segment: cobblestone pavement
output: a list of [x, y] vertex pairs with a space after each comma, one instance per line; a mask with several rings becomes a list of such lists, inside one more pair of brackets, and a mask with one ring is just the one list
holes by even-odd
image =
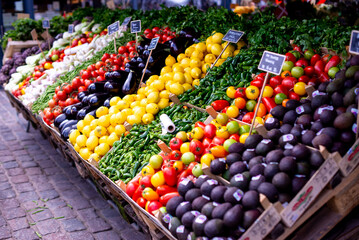
[[0, 239], [17, 239], [21, 240], [42, 239], [79, 239], [83, 240], [98, 239], [114, 240], [119, 239], [146, 239], [145, 235], [139, 232], [121, 217], [118, 211], [105, 200], [101, 196], [89, 182], [81, 178], [75, 169], [42, 137], [39, 131], [31, 128], [29, 133], [25, 131], [26, 121], [21, 117], [17, 118], [15, 109], [11, 107], [5, 94], [4, 90], [0, 90], [0, 216]]

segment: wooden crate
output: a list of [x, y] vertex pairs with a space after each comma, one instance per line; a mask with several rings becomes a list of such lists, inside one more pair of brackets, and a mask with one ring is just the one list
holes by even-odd
[[24, 48], [29, 48], [35, 46], [37, 46], [43, 42], [39, 41], [35, 41], [31, 40], [25, 41], [12, 41], [10, 38], [7, 44], [6, 49], [4, 53], [3, 60], [3, 64], [10, 58], [12, 57], [15, 52], [19, 52]]

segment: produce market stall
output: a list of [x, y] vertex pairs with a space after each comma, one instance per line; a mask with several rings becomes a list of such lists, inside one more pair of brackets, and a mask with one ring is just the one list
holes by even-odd
[[358, 110], [357, 89], [359, 78], [359, 56], [348, 48], [351, 34], [355, 27], [339, 25], [337, 21], [318, 17], [300, 20], [285, 17], [277, 19], [270, 9], [263, 12], [239, 16], [226, 10], [210, 8], [205, 12], [190, 7], [141, 12], [132, 10], [77, 9], [69, 19], [63, 19], [55, 38], [49, 49], [41, 49], [37, 55], [27, 57], [10, 75], [8, 67], [0, 72], [7, 78], [5, 89], [12, 106], [36, 127], [64, 156], [67, 161], [73, 162], [82, 177], [92, 179], [103, 194], [117, 202], [120, 210], [124, 212], [154, 239], [193, 239], [197, 237], [229, 239], [321, 239], [358, 204]]

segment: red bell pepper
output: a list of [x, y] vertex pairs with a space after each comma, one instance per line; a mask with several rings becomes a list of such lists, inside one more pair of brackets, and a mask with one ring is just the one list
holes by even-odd
[[176, 196], [179, 196], [179, 193], [177, 192], [170, 192], [172, 193], [168, 193], [164, 195], [159, 198], [159, 202], [164, 206], [166, 206], [167, 202], [172, 198]]
[[314, 66], [315, 73], [319, 76], [323, 71], [324, 73], [324, 70], [325, 64], [323, 60], [320, 60], [316, 62]]
[[162, 186], [158, 186], [156, 189], [157, 194], [160, 196], [170, 193], [175, 192], [177, 192], [177, 188], [176, 187], [172, 187], [167, 185], [160, 185]]
[[226, 107], [230, 105], [228, 101], [226, 100], [217, 100], [213, 102], [212, 101], [211, 105], [216, 111], [220, 111], [224, 109]]
[[175, 168], [171, 167], [167, 167], [163, 169], [163, 173], [166, 184], [168, 184], [170, 186], [175, 186], [177, 183], [177, 172]]
[[328, 73], [329, 69], [333, 67], [336, 67], [341, 61], [340, 57], [336, 55], [332, 56], [325, 66], [324, 71], [326, 73]]
[[314, 66], [317, 61], [321, 60], [321, 58], [319, 54], [315, 54], [315, 56], [314, 54], [310, 61], [310, 65], [313, 66]]
[[273, 98], [268, 97], [264, 97], [263, 96], [262, 101], [267, 110], [267, 112], [270, 112], [273, 108], [277, 106], [277, 105], [273, 99]]

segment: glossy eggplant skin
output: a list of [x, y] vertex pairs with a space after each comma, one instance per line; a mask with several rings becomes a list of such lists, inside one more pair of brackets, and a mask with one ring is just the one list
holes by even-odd
[[105, 93], [106, 92], [110, 94], [116, 95], [120, 94], [123, 84], [119, 83], [120, 82], [111, 81], [107, 81], [104, 86]]
[[59, 128], [60, 132], [67, 127], [71, 126], [75, 124], [77, 124], [77, 120], [67, 120], [64, 124], [60, 124]]
[[105, 82], [96, 82], [92, 83], [88, 86], [87, 91], [92, 94], [93, 93], [100, 93], [104, 91], [104, 88]]
[[58, 128], [63, 121], [67, 120], [66, 114], [64, 113], [61, 114], [55, 118], [54, 122], [54, 126]]
[[93, 109], [94, 111], [94, 108], [90, 106], [86, 106], [79, 110], [78, 111], [76, 115], [76, 119], [79, 120], [81, 120], [85, 118], [86, 114], [92, 111]]
[[81, 91], [83, 92], [79, 92], [77, 97], [79, 101], [82, 101], [83, 98], [89, 94], [87, 91]]
[[104, 102], [110, 95], [107, 93], [95, 93], [90, 95], [89, 96], [88, 105], [93, 107], [97, 107], [101, 106]]
[[138, 85], [137, 81], [138, 83], [137, 77], [135, 72], [131, 71], [128, 75], [127, 78], [122, 87], [122, 94], [125, 95], [134, 93], [136, 90]]

